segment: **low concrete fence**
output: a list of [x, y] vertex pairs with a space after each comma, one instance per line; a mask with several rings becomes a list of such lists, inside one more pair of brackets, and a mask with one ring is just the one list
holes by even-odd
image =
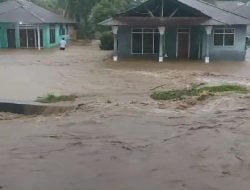
[[0, 102], [0, 112], [5, 112], [17, 114], [28, 115], [47, 115], [57, 113], [63, 113], [67, 111], [73, 110], [75, 108], [72, 106], [61, 106], [47, 105], [39, 104], [33, 103], [35, 104], [25, 103], [20, 103], [4, 102]]

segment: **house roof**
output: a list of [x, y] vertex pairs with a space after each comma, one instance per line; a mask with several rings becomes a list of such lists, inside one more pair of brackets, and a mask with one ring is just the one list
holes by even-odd
[[214, 3], [219, 7], [227, 10], [231, 10], [235, 9], [240, 6], [244, 5], [246, 3], [244, 3], [240, 1], [234, 0], [236, 1], [225, 1], [219, 0]]
[[0, 4], [0, 22], [5, 23], [19, 23], [21, 22], [25, 24], [32, 24], [53, 23], [71, 23], [73, 24], [74, 22], [70, 20], [56, 14], [41, 7], [40, 7], [33, 3], [25, 0], [10, 0]]
[[235, 13], [248, 18], [250, 19], [250, 1], [246, 3], [245, 3], [238, 1], [217, 1], [216, 3], [218, 7], [220, 7], [224, 9], [229, 10]]
[[[242, 25], [246, 25], [250, 24], [250, 19], [247, 18], [247, 17], [234, 12], [233, 11], [224, 9], [200, 0], [164, 0], [168, 2], [166, 3], [171, 3], [176, 5], [178, 8], [178, 5], [182, 5], [188, 7], [197, 12], [199, 12], [201, 17], [207, 17], [207, 19], [200, 23], [198, 24], [201, 25], [233, 25], [237, 24]], [[118, 14], [111, 20], [107, 20], [99, 24], [108, 25], [114, 25], [118, 23], [116, 22], [120, 22], [118, 24], [123, 25], [130, 24], [121, 18], [128, 17], [132, 16], [130, 15], [136, 12], [140, 12], [139, 10], [144, 8], [150, 4], [151, 2], [151, 6], [154, 2], [157, 6], [158, 5], [160, 4], [160, 0], [149, 0], [144, 3], [134, 8], [122, 13]], [[142, 19], [144, 23], [145, 24], [146, 24], [153, 21], [150, 19]], [[168, 21], [175, 17], [168, 16], [172, 18], [168, 20]], [[143, 17], [150, 18], [149, 16], [147, 17], [145, 16]], [[158, 17], [156, 18], [160, 19], [162, 18]]]

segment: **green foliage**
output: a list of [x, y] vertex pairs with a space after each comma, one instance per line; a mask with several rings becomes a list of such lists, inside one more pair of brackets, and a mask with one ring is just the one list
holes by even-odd
[[36, 101], [42, 103], [53, 103], [65, 101], [73, 101], [78, 97], [75, 95], [67, 95], [69, 96], [63, 95], [57, 96], [53, 94], [48, 94], [47, 96], [43, 97], [38, 97]]
[[100, 49], [105, 50], [111, 50], [113, 49], [113, 45], [114, 41], [113, 34], [110, 32], [103, 32], [100, 38], [101, 45], [100, 43]]
[[111, 17], [120, 12], [128, 9], [134, 6], [135, 1], [131, 0], [100, 0], [100, 2], [98, 3], [93, 7], [89, 18], [90, 22], [94, 24], [94, 26], [99, 29], [102, 27], [98, 27], [98, 23], [106, 19]]
[[198, 87], [194, 87], [190, 89], [176, 90], [168, 91], [154, 92], [150, 97], [156, 100], [173, 100], [173, 101], [185, 99], [186, 97], [197, 96], [197, 97], [201, 96], [205, 94], [209, 95], [213, 95], [217, 93], [229, 92], [233, 92], [244, 93], [248, 92], [248, 89], [244, 87], [237, 85], [232, 85], [228, 84], [226, 85], [212, 86]]

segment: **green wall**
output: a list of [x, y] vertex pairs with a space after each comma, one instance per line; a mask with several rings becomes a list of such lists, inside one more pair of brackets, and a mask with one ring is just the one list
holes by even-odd
[[47, 24], [45, 26], [44, 24], [43, 31], [43, 38], [44, 48], [49, 48], [56, 47], [58, 46], [61, 39], [60, 32], [60, 25], [58, 24], [55, 25], [55, 43], [52, 43], [51, 45], [50, 40], [50, 26], [51, 25]]
[[[7, 31], [7, 29], [15, 29], [16, 31], [16, 48], [20, 48], [20, 40], [19, 29], [19, 25], [13, 24], [4, 23], [0, 23], [0, 48], [8, 48]], [[55, 28], [55, 43], [51, 44], [50, 41], [50, 25], [48, 24], [46, 24], [39, 27], [43, 30], [43, 47], [46, 48], [58, 47], [61, 39], [60, 30], [60, 25], [58, 24], [54, 24]]]
[[8, 48], [7, 33], [7, 29], [14, 29], [15, 26], [11, 24], [7, 24], [3, 23], [4, 24], [0, 24], [0, 35], [1, 33], [0, 38], [0, 47], [3, 48]]

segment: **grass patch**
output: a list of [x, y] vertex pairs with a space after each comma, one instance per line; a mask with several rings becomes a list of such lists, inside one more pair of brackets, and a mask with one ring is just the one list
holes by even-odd
[[247, 93], [248, 91], [248, 89], [244, 87], [237, 85], [232, 85], [228, 84], [224, 85], [214, 86], [194, 87], [190, 89], [177, 90], [167, 91], [162, 91], [154, 92], [150, 97], [156, 100], [171, 100], [175, 101], [184, 99], [188, 97], [192, 97], [194, 96], [199, 98], [200, 97], [205, 95], [207, 96], [211, 96], [216, 94], [217, 93], [230, 92], [243, 93]]
[[45, 103], [54, 103], [68, 101], [73, 101], [78, 97], [75, 95], [59, 95], [59, 96], [52, 94], [48, 94], [47, 96], [43, 97], [38, 97], [36, 101], [36, 102]]

